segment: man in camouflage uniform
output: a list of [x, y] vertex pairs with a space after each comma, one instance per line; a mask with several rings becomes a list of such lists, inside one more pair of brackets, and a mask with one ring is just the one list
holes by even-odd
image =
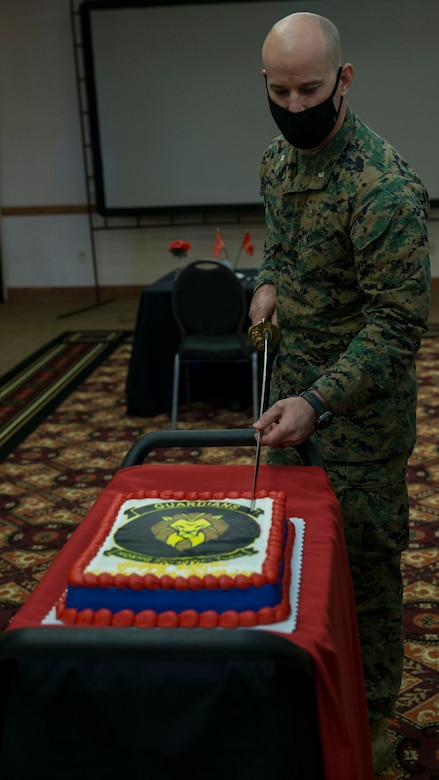
[[382, 771], [393, 759], [385, 718], [392, 714], [401, 679], [403, 660], [403, 611], [400, 557], [408, 542], [408, 498], [405, 478], [407, 462], [415, 442], [416, 390], [415, 355], [427, 325], [430, 282], [427, 231], [428, 199], [421, 181], [397, 152], [350, 111], [344, 99], [354, 77], [351, 64], [342, 64], [339, 34], [331, 21], [310, 13], [295, 13], [279, 21], [269, 33], [263, 45], [263, 69], [272, 114], [282, 133], [266, 150], [261, 167], [261, 187], [266, 209], [266, 243], [250, 312], [252, 323], [266, 317], [279, 324], [282, 335], [272, 374], [269, 409], [254, 426], [262, 431], [261, 444], [269, 446], [268, 462], [279, 464], [295, 463], [295, 446], [314, 434], [341, 505], [352, 572], [362, 650], [375, 771]]

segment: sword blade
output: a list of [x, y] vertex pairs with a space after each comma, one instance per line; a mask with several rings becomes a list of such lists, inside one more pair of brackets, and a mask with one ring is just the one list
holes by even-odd
[[[259, 416], [262, 416], [265, 406], [265, 399], [267, 386], [268, 368], [269, 343], [271, 339], [271, 330], [267, 327], [263, 333], [264, 348], [263, 353], [263, 367]], [[250, 513], [254, 512], [256, 497], [256, 489], [260, 460], [261, 442], [261, 431], [257, 432], [255, 461], [251, 494]]]
[[261, 438], [261, 434], [260, 430], [257, 434], [256, 443], [256, 448], [255, 463], [254, 467], [252, 487], [251, 494], [250, 513], [254, 513], [253, 512], [255, 508], [256, 494], [256, 490], [258, 473], [260, 460], [260, 454], [261, 446], [260, 442]]

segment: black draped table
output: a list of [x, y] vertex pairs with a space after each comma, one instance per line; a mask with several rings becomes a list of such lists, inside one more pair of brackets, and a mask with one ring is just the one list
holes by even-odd
[[[143, 290], [139, 304], [134, 335], [133, 349], [129, 367], [126, 385], [126, 395], [127, 413], [144, 417], [153, 416], [171, 410], [173, 366], [174, 356], [179, 344], [179, 331], [172, 312], [172, 292], [175, 275], [172, 271]], [[251, 404], [251, 370], [250, 365], [234, 365], [230, 370], [223, 365], [219, 367], [196, 366], [191, 373], [191, 395], [193, 399], [212, 400], [242, 408]], [[250, 305], [257, 269], [246, 269], [242, 274], [242, 283], [245, 289], [248, 303]]]

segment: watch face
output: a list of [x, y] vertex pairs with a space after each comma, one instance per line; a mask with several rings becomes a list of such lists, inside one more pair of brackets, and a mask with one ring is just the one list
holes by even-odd
[[333, 415], [331, 411], [327, 410], [318, 418], [317, 425], [318, 430], [321, 430], [327, 428], [331, 423], [333, 419]]

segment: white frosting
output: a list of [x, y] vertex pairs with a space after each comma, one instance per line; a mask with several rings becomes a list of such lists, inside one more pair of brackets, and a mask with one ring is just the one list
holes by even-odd
[[[263, 564], [266, 558], [268, 541], [271, 525], [273, 498], [261, 498], [256, 500], [255, 511], [251, 516], [259, 525], [260, 535], [250, 544], [251, 554], [243, 554], [224, 560], [197, 561], [188, 565], [187, 561], [176, 563], [133, 560], [109, 552], [118, 548], [115, 538], [116, 532], [132, 520], [136, 512], [143, 516], [154, 509], [179, 506], [182, 513], [207, 513], [221, 517], [221, 506], [237, 507], [237, 512], [242, 514], [243, 519], [248, 518], [249, 499], [236, 498], [179, 501], [175, 499], [163, 500], [152, 498], [126, 500], [121, 506], [107, 538], [97, 553], [86, 566], [84, 573], [93, 573], [97, 575], [104, 572], [113, 575], [122, 574], [128, 576], [135, 573], [141, 576], [152, 574], [159, 576], [167, 575], [173, 578], [179, 576], [186, 578], [192, 575], [203, 577], [208, 574], [219, 577], [223, 574], [234, 577], [239, 574], [250, 576], [254, 573], [261, 573]], [[199, 543], [203, 540], [203, 521], [200, 522]], [[198, 538], [196, 538], [190, 554], [195, 556]], [[130, 521], [126, 515], [128, 510], [130, 514]]]

